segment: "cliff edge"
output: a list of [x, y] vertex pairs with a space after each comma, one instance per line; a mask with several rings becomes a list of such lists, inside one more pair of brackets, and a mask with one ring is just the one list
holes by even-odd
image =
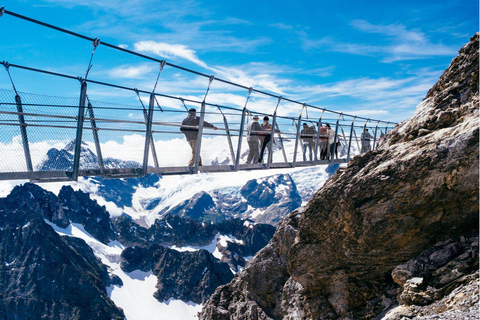
[[[478, 251], [478, 241], [473, 240], [478, 233], [479, 188], [478, 153], [479, 138], [478, 91], [479, 70], [477, 33], [460, 51], [417, 109], [413, 117], [399, 124], [385, 137], [378, 149], [354, 158], [345, 170], [329, 179], [307, 205], [304, 212], [293, 212], [280, 224], [273, 239], [230, 284], [218, 288], [200, 314], [200, 319], [373, 319], [392, 306], [405, 288], [391, 273], [395, 268], [415, 258], [439, 242], [458, 241], [471, 244], [472, 252]], [[437, 301], [454, 289], [441, 291], [442, 286], [451, 286], [452, 281], [478, 270], [478, 254], [470, 253], [467, 265], [449, 282], [438, 285]], [[459, 251], [438, 263], [437, 269], [463, 254]]]

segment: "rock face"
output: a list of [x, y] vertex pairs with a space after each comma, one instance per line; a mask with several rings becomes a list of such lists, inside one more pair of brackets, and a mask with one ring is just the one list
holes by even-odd
[[[235, 219], [216, 224], [205, 223], [176, 216], [167, 215], [161, 219], [156, 220], [154, 225], [148, 229], [142, 227], [136, 224], [127, 216], [123, 216], [116, 219], [113, 222], [119, 235], [119, 241], [125, 245], [132, 247], [142, 247], [147, 248], [152, 247], [151, 251], [155, 251], [156, 246], [169, 247], [174, 246], [179, 248], [188, 246], [200, 248], [213, 244], [213, 248], [217, 250], [222, 256], [220, 260], [228, 265], [232, 270], [236, 271], [241, 268], [245, 267], [246, 262], [244, 257], [252, 256], [267, 244], [272, 237], [275, 231], [275, 227], [264, 224], [258, 224], [254, 225], [250, 223]], [[221, 234], [230, 236], [225, 242], [215, 244]], [[145, 268], [139, 265], [138, 269], [142, 270]], [[230, 238], [235, 240], [231, 242]]]
[[[478, 196], [479, 192], [478, 171], [478, 101], [478, 33], [463, 48], [420, 105], [412, 118], [398, 125], [386, 137], [378, 149], [354, 158], [344, 172], [335, 175], [319, 190], [308, 204], [303, 215], [299, 220], [295, 242], [290, 247], [283, 247], [288, 241], [275, 242], [281, 227], [268, 246], [257, 255], [242, 273], [227, 286], [219, 288], [206, 305], [200, 319], [373, 319], [393, 302], [382, 294], [389, 288], [395, 288], [391, 273], [397, 266], [410, 260], [438, 242], [447, 239], [478, 232]], [[268, 265], [272, 254], [260, 258], [263, 251], [272, 246], [271, 250], [283, 253], [277, 259], [286, 263], [286, 274], [280, 278], [272, 273], [280, 264]], [[275, 283], [270, 292], [270, 300], [259, 294], [264, 291], [261, 283]], [[260, 277], [267, 278], [258, 283]]]
[[[122, 269], [126, 272], [137, 270], [152, 271], [158, 278], [156, 297], [160, 302], [172, 298], [197, 303], [204, 303], [218, 286], [229, 282], [237, 271], [245, 266], [247, 257], [252, 256], [269, 242], [275, 230], [274, 226], [257, 224], [235, 219], [216, 224], [204, 223], [194, 220], [168, 215], [158, 221], [149, 229], [139, 226], [128, 216], [121, 216], [112, 222], [106, 209], [81, 191], [75, 191], [69, 186], [64, 186], [57, 196], [34, 184], [27, 183], [13, 189], [9, 196], [0, 200], [0, 318], [9, 320], [36, 319], [43, 317], [50, 319], [123, 319], [124, 315], [108, 297], [106, 286], [123, 286], [121, 279], [114, 274], [114, 270], [102, 264], [95, 255], [98, 251], [97, 240], [107, 245], [112, 241], [120, 241], [126, 248], [121, 255], [108, 257], [121, 263]], [[72, 224], [90, 234], [93, 245], [91, 248], [83, 239], [60, 235], [52, 228], [68, 234]]]
[[427, 317], [431, 319], [476, 319], [480, 318], [479, 303], [479, 265], [478, 258], [479, 240], [478, 235], [470, 238], [462, 237], [457, 241], [449, 239], [426, 250], [419, 256], [395, 268], [392, 274], [394, 280], [401, 288], [401, 294], [397, 297], [401, 305], [389, 311], [383, 319], [399, 320], [412, 318], [416, 316]]
[[5, 319], [106, 319], [123, 319], [124, 315], [107, 296], [106, 287], [111, 284], [106, 267], [97, 260], [89, 246], [82, 240], [58, 235], [43, 219], [48, 219], [60, 225], [69, 225], [68, 220], [57, 197], [34, 185], [29, 184], [25, 187], [16, 187], [8, 197], [0, 200], [0, 318]]
[[287, 259], [288, 253], [295, 240], [299, 220], [302, 214], [295, 210], [287, 216], [277, 228], [274, 236], [268, 245], [261, 250], [251, 261], [240, 274], [236, 276], [230, 284], [219, 287], [204, 307], [199, 319], [214, 319], [218, 320], [239, 319], [246, 319], [250, 320], [257, 319], [289, 319], [283, 311], [298, 302], [294, 297], [288, 294], [288, 287], [294, 287], [298, 285], [290, 276], [287, 269]]
[[171, 298], [180, 299], [187, 302], [204, 303], [210, 296], [218, 286], [229, 282], [234, 277], [229, 268], [228, 264], [220, 262], [205, 250], [201, 250], [193, 252], [181, 252], [156, 245], [147, 248], [133, 247], [125, 249], [122, 253], [122, 269], [129, 272], [139, 269], [146, 272], [152, 270], [157, 277], [158, 281], [155, 297], [160, 301], [166, 301]]

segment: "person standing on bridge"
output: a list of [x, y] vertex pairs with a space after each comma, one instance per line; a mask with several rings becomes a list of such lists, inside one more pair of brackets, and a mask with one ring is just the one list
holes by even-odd
[[325, 160], [327, 158], [328, 152], [328, 128], [324, 126], [321, 126], [319, 129], [320, 134], [319, 138], [320, 142], [320, 158], [321, 160]]
[[332, 160], [333, 160], [333, 154], [335, 135], [335, 131], [332, 129], [331, 128], [329, 124], [326, 124], [328, 139], [328, 154], [327, 159]]
[[307, 161], [306, 158], [307, 147], [309, 150], [309, 157], [310, 161], [313, 161], [312, 156], [312, 152], [315, 148], [315, 144], [314, 139], [316, 132], [314, 125], [309, 127], [307, 123], [303, 123], [303, 128], [301, 132], [300, 138], [302, 139], [303, 147], [303, 161]]
[[361, 153], [363, 153], [367, 152], [371, 150], [371, 146], [370, 142], [373, 138], [368, 131], [367, 127], [364, 132], [361, 136], [362, 144], [362, 148]]
[[[183, 120], [181, 125], [180, 130], [185, 135], [186, 139], [192, 150], [192, 154], [188, 162], [188, 166], [193, 167], [195, 164], [195, 160], [197, 148], [198, 133], [200, 120], [200, 117], [196, 116], [196, 109], [192, 108], [188, 110], [188, 116]], [[219, 129], [212, 124], [206, 121], [203, 122], [203, 127], [212, 128], [215, 130]], [[199, 166], [202, 166], [202, 160], [199, 156]]]
[[[261, 144], [259, 160], [257, 162], [262, 163], [263, 157], [265, 150], [269, 143], [274, 143], [274, 139], [275, 138], [271, 137], [270, 131], [271, 133], [272, 126], [269, 122], [269, 118], [270, 117], [266, 116], [263, 119], [263, 124], [262, 122], [261, 126], [266, 132], [262, 135], [259, 136], [260, 144]], [[276, 133], [280, 133], [279, 129], [274, 129], [275, 134]], [[272, 148], [272, 152], [273, 154], [273, 150]]]
[[249, 152], [247, 158], [246, 164], [250, 164], [253, 160], [253, 164], [258, 163], [259, 157], [259, 136], [265, 131], [262, 127], [258, 122], [259, 117], [256, 114], [252, 119], [247, 125], [247, 142], [249, 146]]

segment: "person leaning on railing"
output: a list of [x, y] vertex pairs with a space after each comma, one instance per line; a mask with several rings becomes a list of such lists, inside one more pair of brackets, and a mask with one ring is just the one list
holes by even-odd
[[265, 131], [262, 127], [258, 122], [259, 117], [256, 114], [252, 119], [247, 125], [247, 142], [249, 146], [249, 152], [247, 158], [246, 165], [251, 163], [255, 164], [258, 163], [259, 157], [259, 136]]
[[[181, 125], [180, 130], [185, 135], [186, 139], [190, 146], [192, 150], [192, 154], [188, 162], [188, 166], [193, 167], [195, 163], [195, 160], [197, 148], [198, 133], [200, 120], [200, 117], [196, 116], [196, 109], [192, 108], [188, 110], [188, 116], [183, 120]], [[203, 127], [210, 128], [217, 130], [218, 128], [212, 124], [206, 121], [203, 122]], [[199, 156], [199, 166], [202, 166], [202, 160]]]

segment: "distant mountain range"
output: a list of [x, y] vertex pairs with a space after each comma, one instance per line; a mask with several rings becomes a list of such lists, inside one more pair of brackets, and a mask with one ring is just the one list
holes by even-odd
[[[256, 177], [254, 172], [251, 179], [240, 185], [228, 181], [222, 183], [222, 187], [187, 194], [180, 196], [185, 186], [180, 185], [177, 189], [166, 192], [155, 192], [150, 189], [148, 196], [138, 195], [147, 188], [155, 188], [160, 189], [167, 183], [163, 183], [163, 178], [153, 174], [149, 174], [144, 178], [114, 179], [105, 179], [101, 177], [95, 177], [85, 178], [80, 185], [82, 189], [109, 202], [114, 203], [120, 210], [128, 208], [127, 213], [136, 212], [132, 217], [143, 225], [148, 226], [154, 223], [155, 219], [169, 214], [209, 222], [217, 222], [237, 218], [275, 225], [287, 214], [307, 202], [322, 183], [338, 169], [339, 165], [333, 165], [309, 168], [305, 168], [285, 174], [278, 174]], [[37, 169], [42, 171], [57, 170], [71, 170], [75, 143], [74, 139], [61, 150], [54, 148], [48, 150], [45, 158]], [[82, 142], [80, 164], [81, 169], [98, 169], [98, 158], [85, 142]], [[125, 168], [139, 167], [140, 163], [110, 158], [105, 158], [104, 163], [107, 168]], [[189, 182], [190, 191], [198, 183], [198, 190], [205, 190], [203, 181], [200, 179]], [[178, 198], [178, 202], [166, 201], [170, 199], [173, 193]], [[209, 179], [223, 179], [220, 175], [210, 175]], [[140, 198], [138, 205], [134, 206], [133, 200], [136, 196]]]

